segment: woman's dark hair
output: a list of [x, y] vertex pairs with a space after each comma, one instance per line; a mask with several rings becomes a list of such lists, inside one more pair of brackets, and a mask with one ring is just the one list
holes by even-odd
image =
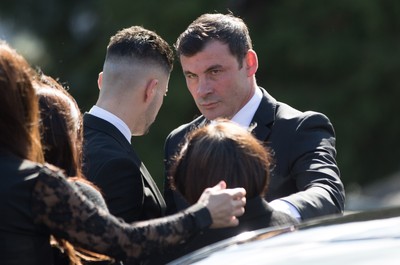
[[[49, 76], [40, 73], [39, 78], [34, 84], [35, 89], [38, 96], [41, 121], [41, 138], [44, 156], [45, 161], [58, 167], [63, 170], [70, 180], [75, 181], [83, 182], [98, 190], [97, 187], [86, 179], [82, 173], [81, 167], [82, 163], [82, 143], [83, 139], [82, 132], [82, 119], [80, 110], [75, 100], [58, 81]], [[65, 240], [61, 239], [53, 238], [52, 243], [55, 249], [60, 249], [60, 252], [56, 252], [55, 256], [62, 260], [67, 260], [68, 264], [83, 265], [82, 260], [89, 261], [100, 261], [111, 260], [108, 257], [79, 248], [75, 248], [72, 244]]]
[[224, 180], [229, 188], [242, 187], [246, 189], [246, 194], [247, 198], [252, 198], [264, 194], [267, 187], [271, 162], [271, 157], [265, 146], [252, 135], [251, 132], [228, 120], [218, 120], [216, 122], [197, 129], [193, 131], [188, 135], [187, 139], [180, 152], [176, 157], [171, 172], [172, 185], [192, 204], [196, 202], [205, 188], [216, 185], [220, 180]]
[[38, 102], [32, 82], [36, 77], [36, 73], [30, 66], [26, 60], [5, 42], [0, 39], [0, 130], [1, 134], [0, 141], [0, 150], [12, 153], [20, 158], [27, 159], [37, 162], [43, 162], [42, 148], [40, 141], [39, 123]]
[[51, 77], [41, 74], [39, 82], [35, 83], [35, 87], [39, 98], [39, 103], [41, 122], [41, 137], [45, 161], [58, 167], [64, 170], [67, 176], [73, 176], [82, 177], [81, 169], [82, 145], [82, 120], [79, 108], [74, 98], [66, 91], [62, 85]]

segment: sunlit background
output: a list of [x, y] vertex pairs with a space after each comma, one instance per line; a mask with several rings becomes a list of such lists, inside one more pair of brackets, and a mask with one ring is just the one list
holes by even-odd
[[[339, 0], [333, 1], [299, 0], [294, 1], [240, 0], [157, 1], [91, 0], [82, 1], [74, 0], [20, 0], [6, 1], [0, 2], [0, 38], [7, 41], [28, 59], [31, 64], [42, 69], [46, 73], [59, 79], [76, 99], [84, 113], [95, 103], [98, 94], [97, 75], [101, 71], [108, 39], [118, 30], [133, 25], [140, 25], [155, 31], [172, 44], [192, 20], [206, 12], [232, 12], [243, 19], [248, 24], [260, 65], [257, 75], [258, 84], [271, 93], [277, 100], [285, 102], [301, 110], [312, 110], [325, 113], [334, 124], [337, 136], [337, 159], [347, 191], [348, 198], [346, 206], [348, 210], [368, 209], [400, 204], [400, 136], [400, 103], [400, 0]], [[186, 88], [179, 63], [176, 62], [170, 82], [168, 95], [157, 119], [147, 136], [132, 139], [134, 146], [161, 189], [163, 185], [163, 149], [164, 139], [172, 129], [198, 115], [197, 110]]]

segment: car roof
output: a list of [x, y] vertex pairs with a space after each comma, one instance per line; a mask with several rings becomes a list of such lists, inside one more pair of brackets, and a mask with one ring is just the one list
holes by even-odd
[[316, 219], [294, 226], [267, 228], [244, 233], [232, 238], [213, 244], [185, 256], [170, 263], [175, 265], [192, 264], [269, 264], [276, 265], [297, 264], [353, 264], [392, 264], [400, 260], [400, 207], [379, 210], [347, 214], [343, 216], [330, 216]]

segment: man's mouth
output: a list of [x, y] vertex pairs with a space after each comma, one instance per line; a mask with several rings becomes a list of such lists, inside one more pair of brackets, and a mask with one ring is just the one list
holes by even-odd
[[218, 103], [219, 102], [209, 102], [205, 103], [200, 103], [200, 106], [205, 109], [208, 109], [215, 108]]

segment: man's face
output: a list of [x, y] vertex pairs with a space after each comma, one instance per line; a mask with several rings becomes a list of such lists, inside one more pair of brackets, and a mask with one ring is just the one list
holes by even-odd
[[203, 50], [190, 57], [180, 56], [180, 60], [186, 80], [187, 86], [198, 108], [207, 119], [212, 120], [218, 117], [231, 118], [245, 105], [252, 95], [252, 89], [250, 79], [247, 72], [246, 60], [244, 58], [242, 67], [240, 69], [237, 59], [230, 53], [228, 45], [217, 41], [212, 41], [207, 44]]

